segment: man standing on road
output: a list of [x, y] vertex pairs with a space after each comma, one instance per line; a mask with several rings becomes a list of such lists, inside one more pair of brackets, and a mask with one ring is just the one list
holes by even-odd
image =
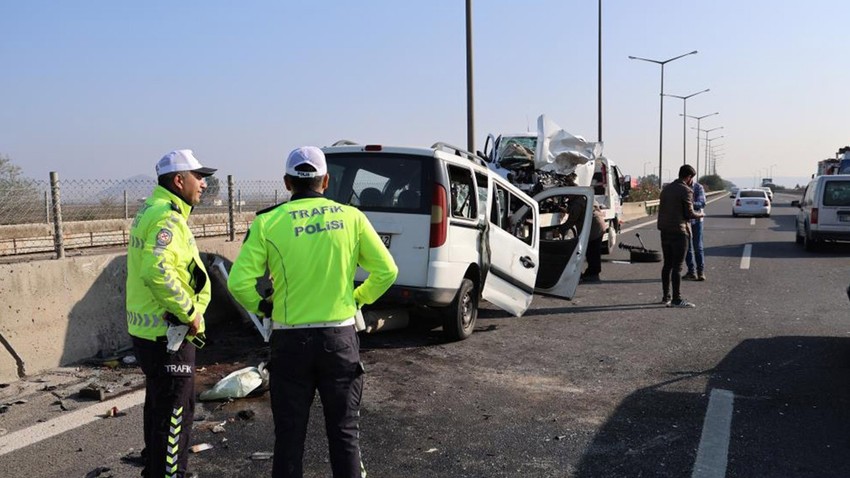
[[587, 249], [587, 268], [580, 278], [582, 283], [593, 283], [600, 282], [602, 245], [602, 240], [606, 231], [607, 227], [603, 212], [599, 205], [594, 202], [593, 207], [593, 215]]
[[202, 166], [189, 149], [171, 151], [156, 164], [158, 184], [136, 215], [130, 232], [127, 262], [126, 303], [128, 331], [132, 337], [136, 356], [146, 377], [146, 389], [143, 424], [145, 449], [142, 454], [144, 477], [188, 477], [186, 470], [194, 408], [195, 346], [184, 340], [175, 351], [168, 351], [166, 334], [169, 323], [188, 325], [187, 337], [191, 338], [203, 334], [205, 327], [203, 315], [210, 301], [210, 282], [187, 220], [193, 207], [199, 203], [206, 186], [205, 178], [217, 170]]
[[[364, 214], [355, 208], [326, 199], [323, 195], [329, 183], [325, 156], [319, 148], [307, 146], [293, 150], [287, 160], [284, 181], [292, 196], [289, 202], [258, 212], [230, 273], [228, 288], [240, 304], [250, 311], [272, 319], [270, 374], [271, 399], [275, 430], [273, 478], [302, 477], [304, 445], [311, 404], [317, 388], [323, 405], [332, 471], [335, 478], [366, 477], [359, 446], [359, 414], [364, 368], [360, 361], [359, 342], [354, 325], [358, 309], [377, 300], [396, 279], [398, 270], [389, 252]], [[273, 285], [272, 294], [263, 298], [256, 290], [257, 280], [265, 275], [267, 268]], [[354, 289], [354, 278], [358, 265], [369, 273], [365, 281]]]
[[[705, 281], [704, 266], [703, 227], [703, 217], [690, 220], [691, 230], [691, 238], [686, 256], [687, 272], [682, 278], [685, 280]], [[705, 189], [698, 181], [694, 180], [692, 185], [693, 195], [693, 207], [696, 212], [702, 213], [706, 205], [706, 200]]]
[[[670, 307], [691, 308], [696, 306], [681, 297], [680, 286], [682, 264], [686, 254], [691, 234], [689, 220], [703, 217], [703, 213], [695, 213], [693, 206], [693, 192], [690, 186], [696, 173], [693, 167], [689, 165], [683, 165], [679, 170], [678, 179], [664, 187], [661, 192], [659, 205], [657, 226], [660, 231], [663, 256], [664, 260], [662, 270], [663, 303]], [[672, 297], [670, 293], [670, 287], [672, 281]]]

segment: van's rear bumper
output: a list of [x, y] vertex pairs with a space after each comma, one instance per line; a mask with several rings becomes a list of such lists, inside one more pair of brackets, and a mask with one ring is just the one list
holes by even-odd
[[850, 231], [845, 230], [841, 231], [828, 231], [821, 230], [817, 231], [811, 231], [811, 235], [814, 240], [819, 241], [823, 240], [838, 241], [850, 241]]
[[376, 305], [385, 306], [417, 306], [444, 307], [450, 305], [457, 293], [457, 289], [448, 289], [428, 288], [412, 287], [400, 285], [392, 285], [376, 303]]

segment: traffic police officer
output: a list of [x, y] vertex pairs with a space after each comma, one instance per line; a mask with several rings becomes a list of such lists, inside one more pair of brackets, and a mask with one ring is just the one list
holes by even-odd
[[[333, 476], [349, 478], [366, 476], [359, 450], [359, 412], [364, 372], [359, 353], [359, 341], [354, 325], [358, 307], [376, 301], [397, 278], [397, 268], [392, 257], [365, 215], [359, 210], [322, 197], [329, 181], [325, 156], [318, 147], [302, 147], [291, 152], [286, 163], [285, 186], [293, 193], [289, 202], [258, 212], [229, 275], [228, 287], [235, 298], [248, 310], [272, 319], [270, 375], [271, 398], [275, 429], [273, 478], [301, 477], [304, 445], [310, 408], [317, 388], [323, 405]], [[273, 285], [270, 295], [263, 298], [257, 291], [257, 281], [268, 269]], [[369, 273], [367, 280], [354, 289], [354, 278], [358, 265]]]
[[188, 449], [194, 409], [195, 348], [185, 340], [176, 352], [170, 354], [166, 348], [166, 331], [170, 321], [189, 325], [188, 336], [201, 335], [205, 329], [203, 316], [210, 299], [210, 283], [192, 233], [187, 223], [192, 207], [198, 204], [206, 185], [204, 178], [217, 171], [202, 166], [189, 149], [171, 151], [156, 164], [158, 184], [135, 217], [130, 233], [127, 260], [127, 293], [126, 304], [128, 331], [132, 337], [136, 356], [146, 377], [146, 392], [144, 410], [144, 468], [142, 475], [148, 477], [184, 477], [188, 458]]

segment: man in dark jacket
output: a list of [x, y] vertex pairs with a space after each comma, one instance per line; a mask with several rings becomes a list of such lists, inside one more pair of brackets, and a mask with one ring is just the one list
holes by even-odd
[[[681, 297], [680, 288], [682, 265], [687, 252], [691, 234], [690, 223], [691, 219], [701, 218], [704, 214], [695, 212], [693, 206], [693, 192], [690, 186], [694, 179], [696, 173], [693, 167], [689, 165], [683, 165], [679, 170], [678, 179], [663, 188], [660, 197], [657, 226], [661, 235], [661, 241], [664, 260], [662, 270], [663, 303], [670, 307], [691, 308], [696, 306]], [[670, 293], [670, 287], [672, 281], [672, 297]]]

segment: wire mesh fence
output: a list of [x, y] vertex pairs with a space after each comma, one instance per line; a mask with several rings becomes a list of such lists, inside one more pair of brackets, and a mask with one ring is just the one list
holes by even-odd
[[[51, 177], [51, 181], [19, 179], [13, 182], [0, 182], [0, 256], [5, 256], [55, 251], [59, 258], [69, 249], [127, 244], [132, 219], [156, 186], [156, 181], [149, 178], [133, 178], [121, 180], [81, 179], [61, 179]], [[290, 199], [282, 181], [258, 180], [236, 180], [229, 176], [223, 181], [211, 175], [207, 180], [207, 188], [202, 196], [201, 203], [194, 208], [189, 223], [196, 237], [226, 236], [244, 233], [250, 224], [253, 212]]]

